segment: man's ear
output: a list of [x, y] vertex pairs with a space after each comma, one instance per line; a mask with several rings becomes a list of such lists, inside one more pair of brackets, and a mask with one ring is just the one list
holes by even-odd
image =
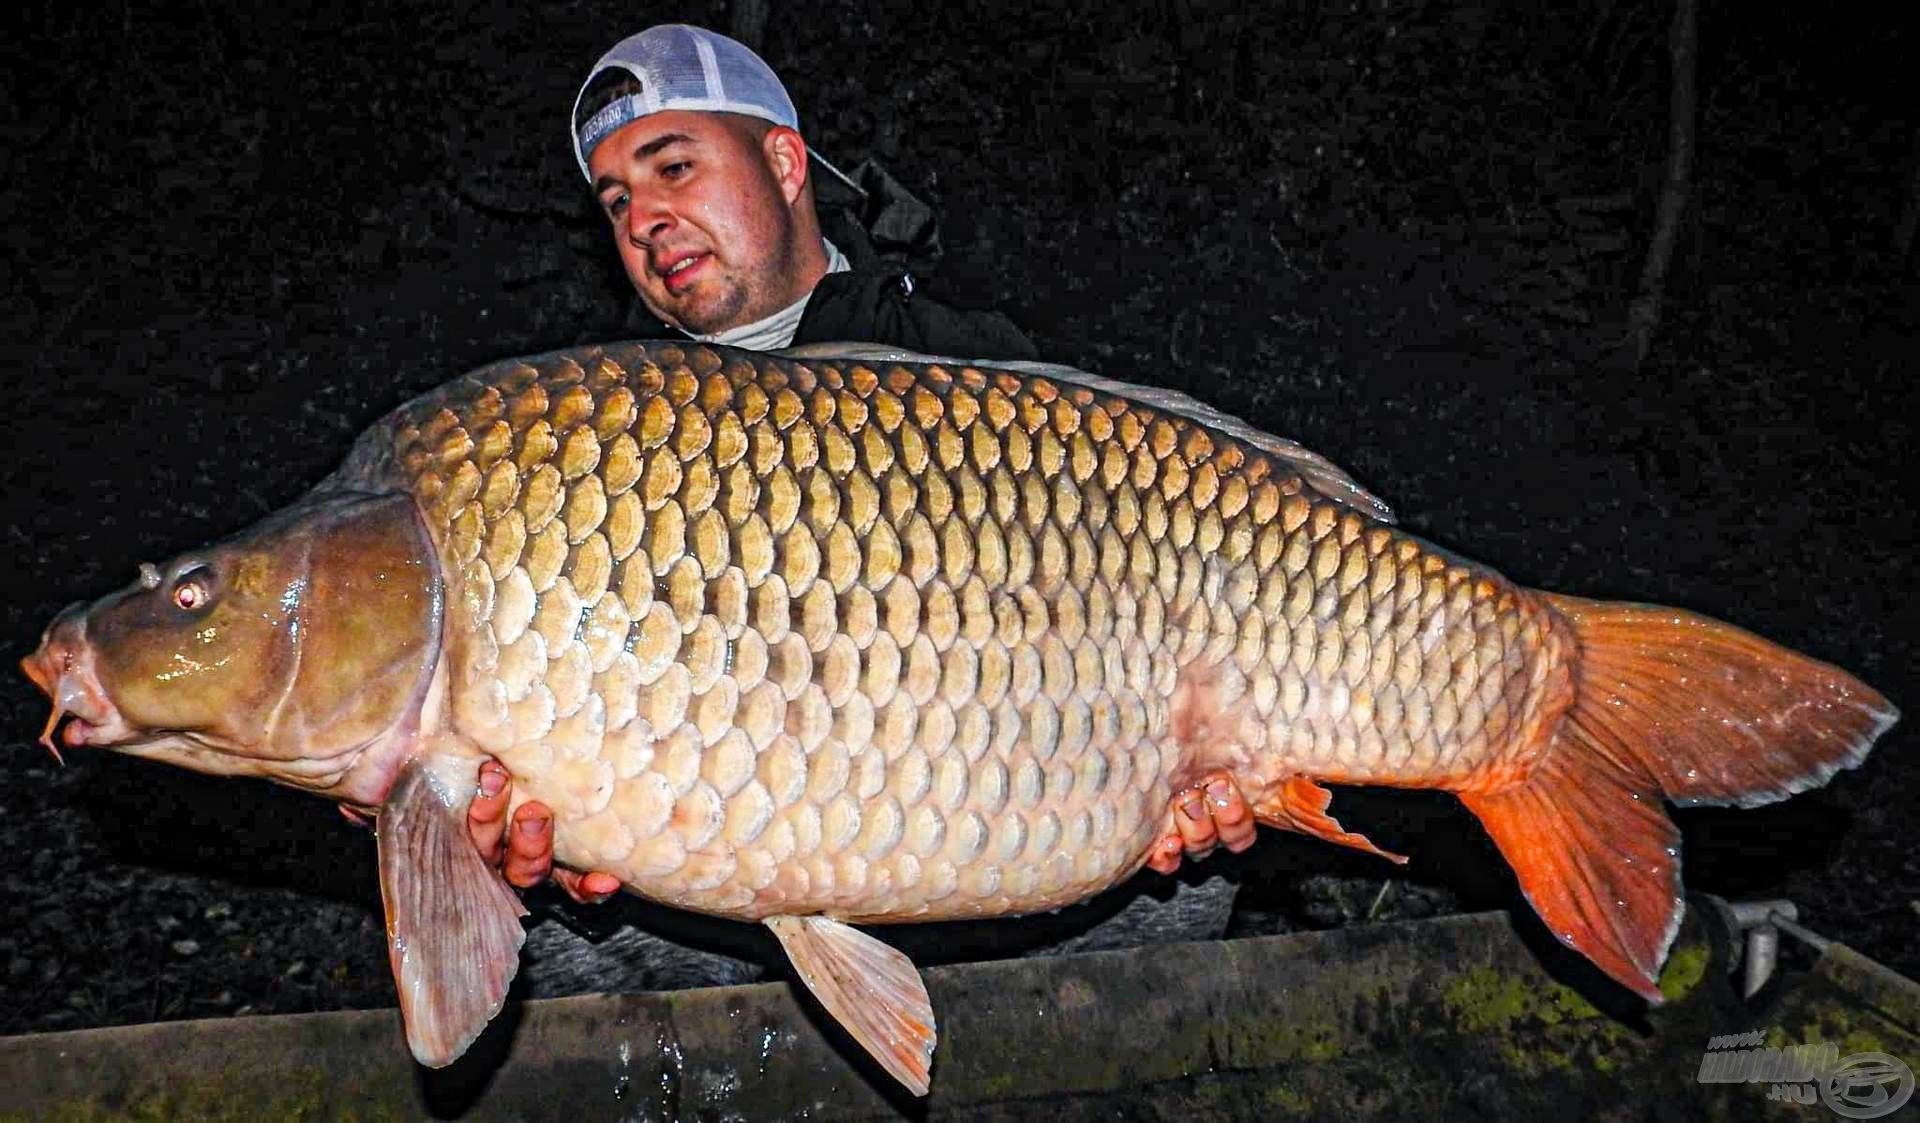
[[785, 126], [775, 125], [767, 130], [761, 141], [763, 155], [771, 172], [779, 183], [786, 202], [791, 205], [799, 199], [808, 181], [809, 171], [806, 147], [803, 139], [797, 131]]

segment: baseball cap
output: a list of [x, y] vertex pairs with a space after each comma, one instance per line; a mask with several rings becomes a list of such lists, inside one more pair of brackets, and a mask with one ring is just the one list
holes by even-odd
[[[597, 61], [575, 100], [571, 132], [577, 162], [589, 182], [588, 157], [598, 144], [627, 123], [666, 109], [738, 113], [798, 130], [798, 113], [778, 76], [756, 53], [738, 41], [706, 29], [682, 24], [657, 25], [621, 41]], [[589, 88], [608, 71], [623, 72], [638, 82], [639, 90], [622, 95], [583, 118], [582, 107]], [[847, 178], [809, 149], [810, 155], [843, 181]]]

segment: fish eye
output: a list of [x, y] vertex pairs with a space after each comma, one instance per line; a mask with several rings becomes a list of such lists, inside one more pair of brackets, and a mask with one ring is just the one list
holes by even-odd
[[206, 607], [212, 600], [208, 570], [203, 566], [188, 571], [177, 578], [171, 592], [170, 598], [175, 607], [184, 611], [192, 612]]

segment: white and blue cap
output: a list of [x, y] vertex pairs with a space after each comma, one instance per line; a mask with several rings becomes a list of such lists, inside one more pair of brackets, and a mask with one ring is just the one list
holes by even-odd
[[[736, 40], [705, 29], [681, 24], [654, 26], [619, 42], [596, 63], [576, 98], [571, 124], [575, 155], [583, 174], [591, 181], [587, 158], [598, 144], [626, 124], [665, 109], [739, 113], [798, 130], [798, 114], [780, 79], [758, 55]], [[608, 71], [624, 72], [638, 83], [638, 92], [623, 93], [582, 121], [582, 104], [589, 88]]]

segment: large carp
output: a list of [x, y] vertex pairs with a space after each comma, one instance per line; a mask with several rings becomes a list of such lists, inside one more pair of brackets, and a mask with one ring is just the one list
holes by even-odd
[[1327, 782], [1446, 788], [1477, 814], [1556, 935], [1648, 1000], [1680, 915], [1677, 836], [1661, 801], [1755, 804], [1786, 797], [1860, 762], [1897, 715], [1885, 699], [1843, 672], [1716, 621], [1675, 609], [1589, 601], [1528, 590], [1393, 528], [1388, 510], [1326, 460], [1170, 392], [1123, 386], [1063, 368], [1009, 369], [858, 354], [782, 357], [690, 345], [635, 343], [560, 352], [487, 366], [401, 407], [365, 434], [342, 467], [299, 503], [225, 542], [143, 568], [133, 587], [58, 615], [25, 669], [50, 696], [67, 746], [96, 745], [217, 774], [265, 776], [376, 814], [388, 934], [412, 1051], [433, 1066], [458, 1056], [502, 1004], [522, 938], [519, 900], [476, 855], [463, 818], [482, 753], [510, 766], [517, 794], [552, 806], [558, 860], [619, 875], [637, 893], [690, 910], [767, 924], [821, 1004], [909, 1088], [926, 1091], [935, 1022], [914, 964], [853, 925], [1031, 913], [1100, 893], [1144, 865], [1173, 793], [1207, 772], [1229, 772], [1265, 823], [1383, 854], [1329, 817]]

